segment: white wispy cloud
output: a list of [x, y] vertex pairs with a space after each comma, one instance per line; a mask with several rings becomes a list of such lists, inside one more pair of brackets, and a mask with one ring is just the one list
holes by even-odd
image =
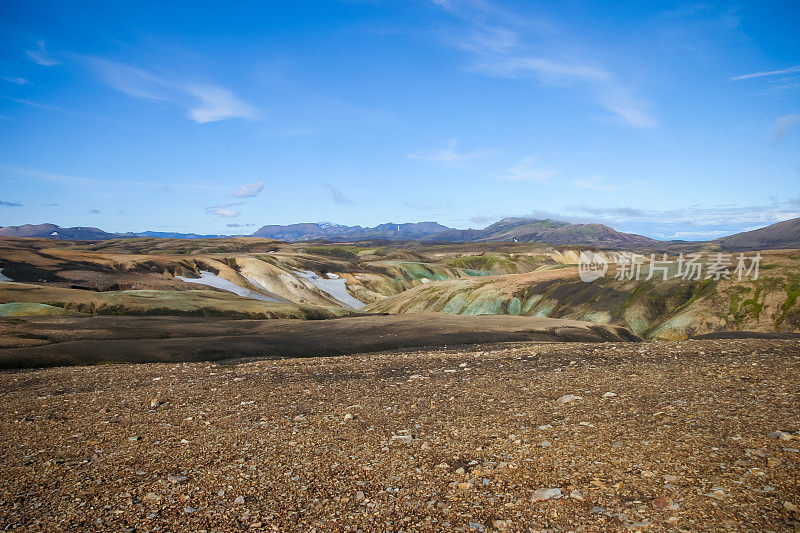
[[660, 234], [660, 238], [668, 240], [681, 240], [704, 239], [712, 239], [730, 234], [730, 232], [723, 230], [709, 230], [703, 231], [697, 230], [699, 231], [679, 231], [668, 235]]
[[491, 57], [475, 64], [471, 70], [497, 77], [520, 77], [534, 75], [545, 82], [567, 80], [602, 81], [609, 78], [609, 73], [598, 67], [591, 65], [552, 60], [539, 57]]
[[599, 175], [583, 179], [578, 179], [573, 182], [575, 186], [585, 189], [609, 192], [616, 190], [613, 185], [605, 183], [606, 177], [602, 175]]
[[37, 48], [34, 50], [27, 50], [26, 53], [33, 62], [39, 65], [48, 67], [58, 65], [60, 62], [52, 58], [47, 51], [44, 41], [37, 41]]
[[800, 65], [789, 67], [783, 69], [768, 71], [763, 71], [740, 75], [729, 78], [729, 81], [737, 81], [770, 76], [776, 76], [789, 74], [796, 73], [800, 73]]
[[455, 138], [448, 143], [447, 148], [431, 152], [421, 152], [410, 154], [409, 158], [432, 161], [450, 166], [460, 166], [469, 161], [494, 155], [496, 152], [492, 150], [487, 150], [471, 152], [459, 152], [457, 149], [458, 141]]
[[253, 107], [237, 99], [229, 90], [219, 87], [206, 85], [202, 86], [193, 85], [185, 87], [186, 92], [199, 100], [199, 104], [189, 110], [189, 117], [201, 124], [233, 118], [254, 119], [257, 113]]
[[504, 181], [520, 181], [536, 183], [544, 183], [553, 177], [559, 174], [559, 170], [550, 166], [543, 166], [537, 165], [534, 158], [529, 157], [521, 160], [509, 169], [507, 174], [500, 179]]
[[250, 197], [256, 197], [264, 188], [264, 184], [262, 180], [257, 182], [251, 183], [240, 186], [236, 189], [232, 195], [235, 197], [243, 198]]
[[[88, 185], [120, 185], [146, 187], [163, 191], [165, 187], [165, 181], [158, 181], [152, 182], [120, 179], [112, 177], [96, 177], [74, 176], [56, 173], [40, 169], [0, 164], [0, 177], [11, 179], [23, 177], [38, 180], [70, 183]], [[174, 188], [179, 189], [216, 191], [225, 191], [227, 187], [194, 183], [169, 182], [166, 188], [170, 189]]]
[[619, 79], [606, 67], [575, 51], [580, 48], [565, 35], [558, 33], [547, 23], [504, 11], [487, 0], [460, 1], [431, 0], [436, 4], [461, 21], [465, 27], [458, 36], [443, 39], [444, 44], [469, 52], [472, 56], [472, 63], [464, 68], [469, 71], [500, 78], [533, 78], [543, 85], [565, 87], [576, 85], [588, 88], [590, 97], [623, 124], [637, 128], [649, 128], [657, 126], [658, 122], [646, 103], [638, 96], [633, 88]]
[[215, 215], [227, 218], [237, 217], [241, 215], [240, 211], [219, 207], [221, 208], [216, 208], [211, 212]]
[[30, 83], [30, 81], [25, 78], [21, 77], [4, 77], [3, 79], [8, 82], [19, 85], [25, 85]]
[[222, 204], [206, 208], [207, 213], [225, 218], [232, 218], [240, 216], [241, 212], [235, 209], [230, 208], [236, 206], [243, 205], [243, 202], [236, 202], [234, 203]]
[[70, 113], [64, 109], [59, 107], [32, 101], [23, 99], [19, 99], [0, 95], [1, 98], [20, 104], [36, 108], [43, 109], [65, 113]]
[[173, 76], [155, 73], [145, 69], [96, 57], [89, 57], [84, 60], [105, 84], [133, 98], [165, 102], [186, 108], [187, 116], [199, 124], [237, 118], [246, 119], [257, 119], [258, 113], [254, 107], [240, 100], [229, 90], [215, 85], [191, 83], [180, 81]]
[[800, 114], [790, 114], [779, 117], [773, 125], [773, 138], [777, 140], [784, 136], [790, 129], [797, 125], [800, 125]]

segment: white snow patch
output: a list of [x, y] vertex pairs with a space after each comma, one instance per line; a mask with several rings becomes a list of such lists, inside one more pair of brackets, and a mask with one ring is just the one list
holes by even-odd
[[347, 306], [353, 308], [359, 308], [364, 306], [365, 304], [361, 302], [348, 293], [346, 286], [346, 280], [333, 275], [337, 277], [333, 279], [325, 279], [318, 277], [313, 271], [301, 270], [303, 271], [296, 270], [295, 273], [299, 276], [311, 282], [317, 288], [328, 294], [338, 301]]
[[333, 273], [326, 273], [325, 276], [330, 279], [339, 279], [339, 277], [337, 274]]
[[280, 302], [275, 299], [255, 291], [241, 287], [232, 282], [217, 275], [211, 272], [200, 270], [200, 278], [188, 278], [181, 276], [175, 276], [175, 278], [190, 283], [202, 284], [217, 288], [225, 291], [234, 293], [240, 296], [253, 299], [270, 302]]
[[12, 279], [6, 276], [2, 273], [2, 269], [0, 269], [0, 281], [13, 281]]
[[257, 280], [246, 275], [242, 274], [243, 277], [254, 286], [262, 292], [279, 302], [291, 303], [291, 301], [276, 295], [267, 289]]

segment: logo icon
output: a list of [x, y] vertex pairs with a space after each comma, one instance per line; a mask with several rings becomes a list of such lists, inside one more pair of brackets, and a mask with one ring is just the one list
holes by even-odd
[[608, 262], [604, 255], [595, 253], [591, 251], [582, 251], [579, 256], [578, 267], [579, 276], [582, 281], [588, 283], [605, 276], [608, 266]]

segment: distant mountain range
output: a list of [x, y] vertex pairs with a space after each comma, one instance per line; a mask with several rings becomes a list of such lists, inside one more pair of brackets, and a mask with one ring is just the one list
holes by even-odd
[[558, 221], [517, 218], [505, 218], [481, 230], [462, 230], [450, 228], [434, 222], [426, 222], [401, 224], [385, 223], [372, 228], [357, 226], [344, 226], [325, 224], [296, 224], [285, 226], [263, 226], [252, 235], [296, 242], [322, 239], [333, 240], [374, 240], [378, 239], [393, 240], [464, 242], [537, 242], [564, 245], [575, 244], [613, 248], [641, 246], [651, 246], [660, 242], [640, 235], [622, 233], [601, 224], [572, 224]]
[[[290, 242], [298, 242], [319, 240], [342, 241], [381, 240], [435, 242], [536, 242], [554, 245], [568, 245], [618, 249], [661, 249], [684, 246], [711, 245], [719, 249], [729, 251], [800, 248], [800, 218], [784, 221], [759, 229], [703, 242], [661, 241], [635, 234], [623, 233], [601, 224], [573, 224], [559, 221], [521, 218], [505, 218], [483, 229], [458, 230], [433, 222], [406, 223], [402, 224], [387, 223], [372, 227], [350, 226], [325, 223], [306, 223], [287, 225], [265, 225], [249, 236], [270, 238]], [[49, 238], [63, 240], [103, 240], [123, 238], [150, 237], [191, 239], [229, 237], [222, 235], [202, 235], [191, 233], [147, 232], [133, 233], [110, 233], [94, 227], [81, 227], [63, 228], [53, 224], [9, 226], [0, 228], [0, 236]]]
[[17, 237], [30, 237], [49, 238], [59, 240], [104, 240], [124, 238], [149, 237], [190, 239], [227, 237], [223, 235], [200, 235], [192, 233], [181, 233], [148, 231], [136, 233], [129, 232], [125, 233], [110, 233], [95, 227], [76, 227], [64, 228], [54, 224], [45, 223], [35, 225], [29, 224], [18, 226], [10, 226], [0, 227], [0, 236]]

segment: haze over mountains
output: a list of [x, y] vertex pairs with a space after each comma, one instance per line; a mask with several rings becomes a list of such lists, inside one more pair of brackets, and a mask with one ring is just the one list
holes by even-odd
[[[249, 235], [291, 242], [299, 242], [320, 240], [337, 241], [384, 240], [395, 241], [446, 242], [535, 242], [556, 245], [568, 245], [623, 249], [648, 248], [677, 244], [681, 241], [660, 241], [640, 235], [620, 232], [602, 224], [575, 224], [559, 221], [522, 218], [505, 218], [482, 229], [455, 229], [433, 222], [405, 223], [401, 224], [387, 223], [373, 227], [351, 226], [323, 223], [303, 223], [287, 225], [266, 225]], [[49, 238], [60, 240], [101, 240], [144, 237], [179, 238], [188, 239], [226, 237], [222, 235], [201, 235], [192, 233], [146, 232], [110, 233], [94, 227], [79, 227], [63, 228], [53, 224], [28, 225], [0, 227], [0, 236]], [[716, 244], [721, 250], [738, 251], [766, 249], [800, 248], [800, 217], [755, 230], [692, 244]]]

